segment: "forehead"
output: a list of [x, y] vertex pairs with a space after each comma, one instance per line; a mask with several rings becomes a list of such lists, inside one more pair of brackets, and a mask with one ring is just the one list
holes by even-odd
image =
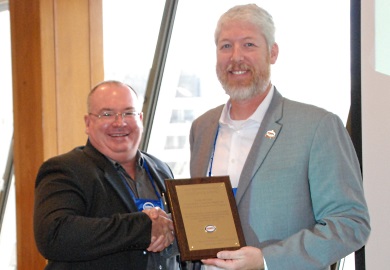
[[218, 42], [225, 40], [238, 39], [260, 39], [263, 37], [261, 29], [256, 25], [250, 22], [243, 20], [235, 20], [231, 21], [227, 21], [221, 24], [220, 32], [218, 38]]
[[105, 84], [96, 89], [90, 96], [90, 105], [92, 108], [100, 110], [103, 109], [120, 110], [132, 108], [138, 108], [138, 100], [136, 94], [129, 88], [125, 85], [117, 84]]

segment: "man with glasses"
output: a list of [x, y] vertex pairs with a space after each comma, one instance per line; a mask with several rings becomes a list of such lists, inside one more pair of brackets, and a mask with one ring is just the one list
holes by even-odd
[[88, 96], [88, 113], [84, 118], [88, 140], [86, 145], [76, 148], [68, 153], [52, 158], [43, 163], [37, 176], [35, 193], [34, 226], [35, 237], [38, 249], [48, 261], [46, 269], [119, 269], [178, 269], [177, 247], [174, 243], [173, 223], [166, 212], [164, 200], [165, 185], [164, 179], [173, 178], [170, 168], [157, 158], [138, 149], [143, 131], [142, 115], [136, 92], [126, 84], [116, 81], [104, 81], [93, 88]]

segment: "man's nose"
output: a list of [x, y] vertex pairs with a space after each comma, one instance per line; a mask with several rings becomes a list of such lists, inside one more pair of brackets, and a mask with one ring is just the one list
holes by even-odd
[[232, 54], [230, 60], [230, 61], [234, 61], [238, 62], [243, 60], [243, 53], [240, 47], [238, 46], [233, 46], [232, 50]]
[[121, 124], [126, 123], [124, 115], [124, 113], [117, 113], [116, 112], [115, 117], [114, 123], [118, 124], [119, 123]]

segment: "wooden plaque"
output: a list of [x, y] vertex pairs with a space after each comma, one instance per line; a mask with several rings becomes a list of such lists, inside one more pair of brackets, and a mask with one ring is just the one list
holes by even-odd
[[180, 253], [182, 261], [190, 261], [210, 258], [214, 258], [219, 251], [224, 250], [235, 250], [240, 248], [245, 245], [245, 241], [231, 184], [228, 176], [217, 176], [215, 177], [189, 178], [187, 179], [169, 179], [165, 180], [167, 191], [168, 203], [171, 211]]

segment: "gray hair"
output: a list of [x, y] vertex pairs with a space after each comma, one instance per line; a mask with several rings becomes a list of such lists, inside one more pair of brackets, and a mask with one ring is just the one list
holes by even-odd
[[246, 5], [238, 5], [233, 7], [227, 11], [222, 15], [218, 21], [214, 36], [216, 45], [222, 27], [224, 23], [235, 20], [248, 22], [253, 24], [259, 27], [266, 41], [269, 48], [270, 49], [275, 42], [275, 28], [272, 16], [264, 9], [259, 7], [255, 4], [248, 4]]

